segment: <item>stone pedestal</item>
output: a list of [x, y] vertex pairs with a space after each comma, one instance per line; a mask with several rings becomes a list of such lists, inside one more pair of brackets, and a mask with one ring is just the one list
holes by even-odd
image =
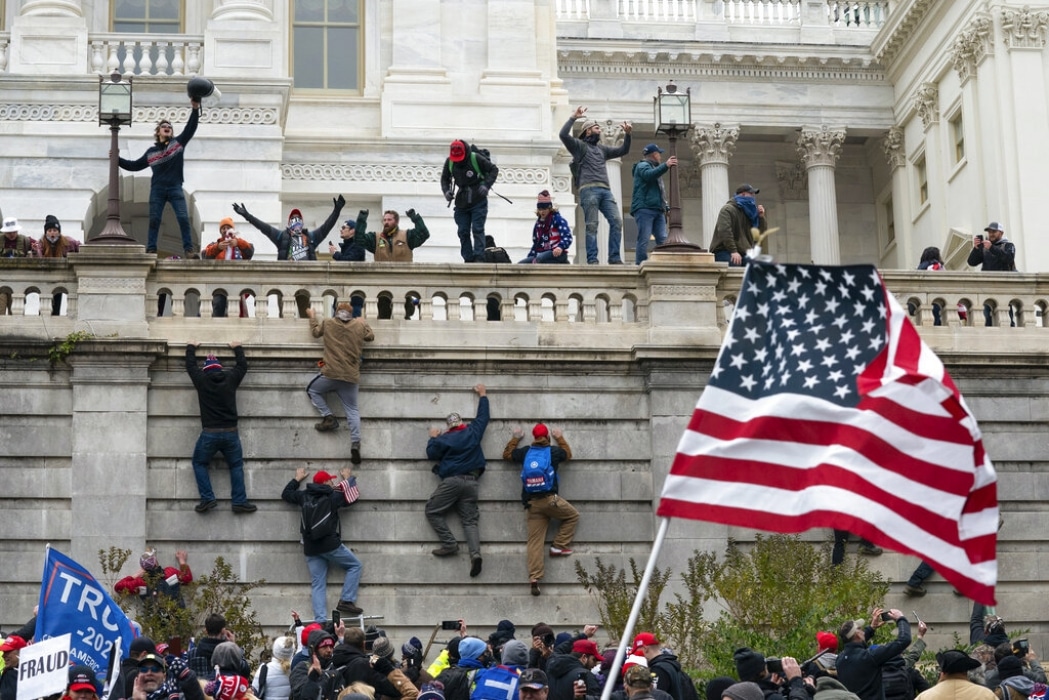
[[88, 331], [97, 337], [112, 336], [123, 338], [145, 338], [150, 335], [146, 315], [146, 277], [156, 258], [144, 254], [144, 248], [139, 245], [114, 245], [88, 244], [82, 246], [78, 255], [69, 257], [74, 263], [78, 286], [78, 316], [77, 329]]
[[11, 75], [81, 75], [87, 70], [87, 47], [88, 31], [81, 0], [31, 0], [23, 4], [11, 27], [7, 73]]
[[807, 127], [802, 129], [797, 142], [797, 151], [808, 173], [811, 247], [812, 260], [815, 264], [840, 265], [840, 251], [835, 180], [835, 165], [841, 151], [845, 136], [845, 128], [831, 128], [824, 126], [819, 128]]

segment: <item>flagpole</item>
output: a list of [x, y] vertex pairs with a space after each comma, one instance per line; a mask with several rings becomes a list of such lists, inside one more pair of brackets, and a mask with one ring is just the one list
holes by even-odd
[[616, 679], [625, 659], [625, 651], [633, 637], [633, 633], [650, 581], [670, 523], [670, 518], [665, 517], [660, 520], [660, 525], [634, 601], [632, 609], [626, 625], [610, 671], [606, 674], [606, 682], [599, 700], [609, 700]]

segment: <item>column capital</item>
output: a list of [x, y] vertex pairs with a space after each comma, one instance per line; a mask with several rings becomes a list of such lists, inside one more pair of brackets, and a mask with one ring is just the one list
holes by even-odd
[[824, 125], [819, 127], [802, 127], [797, 140], [797, 152], [802, 162], [806, 168], [821, 166], [834, 166], [840, 155], [846, 134], [846, 129], [842, 127], [831, 127]]
[[270, 21], [274, 20], [272, 8], [267, 0], [217, 0], [210, 19], [217, 20], [235, 20]]
[[728, 164], [731, 155], [734, 149], [739, 136], [739, 126], [724, 126], [718, 122], [711, 125], [705, 125], [695, 124], [689, 135], [689, 146], [701, 167], [710, 163]]
[[893, 126], [888, 130], [881, 143], [882, 150], [885, 155], [888, 164], [893, 171], [905, 165], [906, 161], [905, 150], [904, 133], [903, 129], [897, 126]]
[[20, 7], [19, 16], [26, 17], [34, 16], [39, 17], [43, 16], [50, 17], [83, 17], [82, 0], [29, 0]]
[[992, 28], [993, 24], [991, 16], [985, 13], [978, 13], [972, 20], [959, 34], [954, 40], [949, 49], [953, 67], [956, 71], [962, 84], [975, 77], [977, 68], [986, 57], [993, 54]]
[[602, 145], [612, 148], [617, 148], [623, 145], [626, 134], [622, 127], [622, 122], [616, 122], [611, 119], [606, 119], [601, 123], [601, 134], [600, 141]]
[[1047, 28], [1049, 28], [1049, 11], [1032, 11], [1028, 4], [1019, 9], [1003, 8], [1001, 15], [1001, 27], [1003, 42], [1008, 49], [1041, 49], [1045, 47], [1047, 38]]
[[922, 119], [923, 125], [926, 131], [932, 126], [939, 123], [940, 114], [939, 111], [939, 95], [938, 84], [927, 82], [921, 84], [916, 91], [913, 100], [913, 107]]

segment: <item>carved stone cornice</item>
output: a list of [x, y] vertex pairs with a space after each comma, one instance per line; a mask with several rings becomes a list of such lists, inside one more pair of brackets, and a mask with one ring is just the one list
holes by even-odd
[[984, 12], [976, 15], [966, 28], [956, 37], [949, 49], [953, 67], [957, 72], [962, 84], [975, 76], [977, 68], [986, 57], [993, 54], [993, 23], [991, 17]]
[[689, 135], [689, 145], [700, 166], [710, 163], [728, 164], [731, 155], [739, 136], [739, 127], [723, 127], [719, 122], [709, 126], [696, 125]]
[[[350, 181], [367, 182], [372, 181], [395, 182], [433, 182], [440, 179], [442, 166], [426, 165], [403, 165], [376, 163], [372, 164], [316, 163], [285, 163], [281, 165], [282, 179], [286, 181]], [[501, 167], [499, 171], [500, 182], [511, 184], [536, 185], [547, 185], [551, 183], [551, 174], [548, 168], [525, 168]], [[557, 179], [554, 186], [556, 191], [567, 191], [567, 186], [557, 187], [567, 182], [567, 178]]]
[[1030, 6], [1026, 5], [1021, 10], [1003, 9], [1001, 16], [1001, 26], [1004, 45], [1010, 49], [1041, 49], [1045, 47], [1047, 38], [1047, 27], [1049, 27], [1049, 11], [1031, 11]]
[[805, 200], [808, 196], [808, 178], [805, 170], [799, 162], [775, 161], [776, 173], [781, 199], [786, 200]]
[[924, 129], [927, 130], [934, 124], [938, 124], [940, 116], [939, 109], [939, 98], [938, 85], [934, 83], [922, 83], [917, 90], [913, 99], [914, 108], [921, 118], [923, 123]]
[[893, 171], [905, 165], [906, 161], [904, 137], [904, 131], [899, 127], [893, 125], [882, 139], [881, 145], [888, 164]]
[[898, 10], [890, 15], [886, 26], [882, 28], [881, 32], [886, 38], [880, 48], [876, 45], [872, 45], [877, 61], [884, 66], [889, 66], [899, 54], [903, 47], [908, 43], [931, 8], [939, 0], [913, 0], [913, 1], [896, 5]]
[[818, 128], [814, 127], [803, 127], [800, 131], [797, 141], [797, 152], [803, 165], [807, 168], [822, 166], [834, 166], [840, 155], [846, 134], [846, 129], [842, 127], [829, 127], [824, 125]]
[[[71, 105], [24, 103], [0, 103], [0, 121], [87, 122], [98, 123], [98, 105]], [[271, 125], [278, 123], [278, 110], [274, 108], [226, 107], [206, 109], [200, 118], [201, 123], [216, 124]], [[135, 107], [133, 118], [134, 123], [146, 123], [151, 124], [163, 118], [171, 120], [176, 123], [185, 122], [189, 116], [189, 108], [177, 107], [154, 107]]]

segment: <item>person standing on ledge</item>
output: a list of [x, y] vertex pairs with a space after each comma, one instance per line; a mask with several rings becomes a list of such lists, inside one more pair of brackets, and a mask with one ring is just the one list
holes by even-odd
[[743, 266], [745, 253], [755, 246], [753, 228], [763, 233], [768, 229], [764, 206], [756, 204], [755, 197], [760, 191], [749, 184], [741, 184], [736, 191], [735, 197], [727, 202], [720, 210], [716, 223], [710, 247], [716, 262], [726, 262], [731, 266]]
[[230, 471], [232, 509], [234, 513], [254, 513], [258, 508], [247, 500], [244, 476], [243, 451], [238, 431], [238, 417], [236, 392], [248, 369], [245, 353], [240, 343], [235, 341], [228, 344], [236, 356], [234, 368], [225, 371], [213, 353], [206, 358], [202, 369], [197, 365], [196, 350], [200, 343], [192, 341], [186, 345], [185, 367], [196, 389], [201, 417], [202, 429], [193, 453], [192, 462], [201, 500], [195, 508], [197, 513], [204, 513], [218, 506], [207, 470], [215, 453], [222, 452]]
[[178, 136], [172, 137], [173, 127], [169, 120], [161, 118], [155, 129], [155, 143], [137, 160], [118, 159], [120, 167], [131, 172], [144, 170], [147, 166], [152, 169], [149, 206], [149, 223], [146, 253], [157, 253], [159, 230], [165, 204], [170, 202], [180, 229], [185, 258], [199, 259], [194, 248], [187, 207], [183, 189], [184, 150], [197, 129], [200, 113], [200, 102], [191, 99], [191, 112], [185, 128]]

